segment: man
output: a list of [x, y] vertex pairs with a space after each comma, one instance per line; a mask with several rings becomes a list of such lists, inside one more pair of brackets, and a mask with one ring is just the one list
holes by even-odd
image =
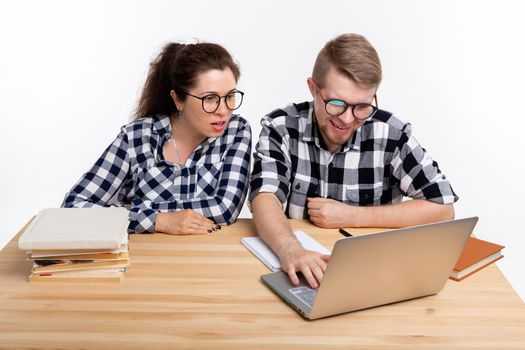
[[[410, 124], [401, 121], [388, 112], [377, 108], [376, 93], [382, 77], [381, 66], [376, 50], [364, 37], [354, 34], [344, 34], [328, 42], [318, 54], [311, 78], [306, 80], [314, 101], [290, 105], [283, 109], [278, 109], [261, 119], [262, 129], [256, 151], [249, 198], [256, 228], [261, 237], [279, 257], [283, 270], [287, 272], [293, 284], [300, 283], [296, 272], [301, 272], [312, 288], [317, 288], [326, 268], [329, 256], [305, 250], [295, 238], [287, 218], [308, 218], [319, 227], [401, 227], [453, 219], [454, 213], [453, 204], [458, 198], [438, 166], [412, 136]], [[402, 201], [404, 195], [413, 200]]]

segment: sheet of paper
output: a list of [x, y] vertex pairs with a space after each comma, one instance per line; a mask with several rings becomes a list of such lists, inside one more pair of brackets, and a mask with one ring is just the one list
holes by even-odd
[[[241, 240], [241, 243], [257, 257], [268, 267], [273, 271], [278, 271], [282, 268], [279, 259], [275, 253], [271, 250], [269, 246], [265, 244], [261, 238], [257, 237], [246, 237]], [[305, 249], [318, 252], [330, 256], [331, 252], [306, 233], [302, 231], [294, 231], [294, 234]]]

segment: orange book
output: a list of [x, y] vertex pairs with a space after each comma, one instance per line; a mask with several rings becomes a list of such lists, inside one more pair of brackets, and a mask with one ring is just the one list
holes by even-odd
[[450, 274], [449, 278], [456, 281], [460, 281], [478, 271], [498, 260], [503, 258], [501, 250], [505, 247], [500, 245], [472, 237], [470, 237], [466, 245], [453, 270]]

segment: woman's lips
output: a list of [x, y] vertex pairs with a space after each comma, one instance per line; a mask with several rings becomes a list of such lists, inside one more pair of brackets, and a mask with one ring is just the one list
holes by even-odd
[[226, 121], [217, 121], [219, 122], [211, 123], [212, 128], [216, 131], [218, 132], [223, 131], [226, 125]]

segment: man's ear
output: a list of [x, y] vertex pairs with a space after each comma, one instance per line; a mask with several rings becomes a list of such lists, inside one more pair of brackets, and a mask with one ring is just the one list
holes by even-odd
[[315, 98], [315, 84], [312, 77], [309, 77], [307, 80], [307, 84], [313, 98]]
[[170, 95], [178, 111], [182, 111], [183, 107], [183, 102], [178, 96], [174, 90], [170, 90]]

